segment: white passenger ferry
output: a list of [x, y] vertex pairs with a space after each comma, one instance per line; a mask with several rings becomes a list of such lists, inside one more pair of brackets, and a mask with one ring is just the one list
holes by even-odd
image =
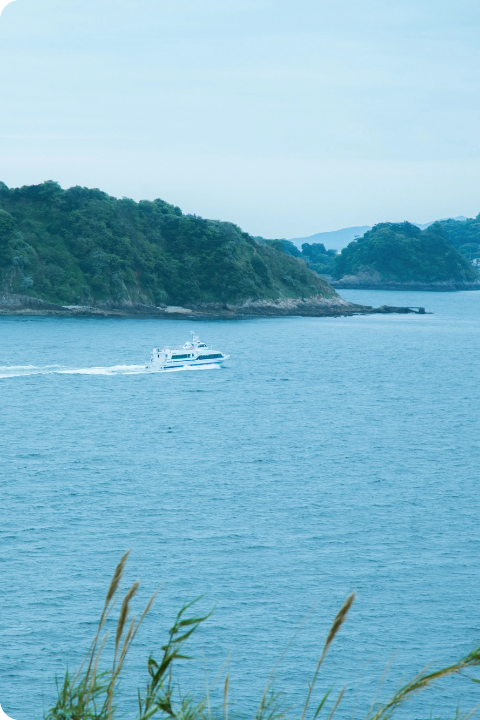
[[154, 348], [149, 363], [145, 368], [149, 370], [161, 371], [187, 369], [204, 369], [218, 367], [230, 356], [211, 349], [204, 343], [191, 331], [192, 339], [188, 341], [181, 347], [169, 348]]

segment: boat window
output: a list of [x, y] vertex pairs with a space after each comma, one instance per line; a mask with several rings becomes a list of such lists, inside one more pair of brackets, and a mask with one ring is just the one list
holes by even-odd
[[224, 356], [220, 353], [213, 353], [215, 354], [206, 355], [202, 355], [198, 356], [197, 360], [216, 359], [221, 358]]
[[171, 359], [174, 360], [176, 360], [188, 358], [191, 356], [188, 354], [183, 354], [181, 355], [172, 355]]

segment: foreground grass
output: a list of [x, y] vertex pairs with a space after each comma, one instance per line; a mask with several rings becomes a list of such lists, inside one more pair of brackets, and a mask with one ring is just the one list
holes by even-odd
[[[129, 650], [155, 599], [156, 593], [152, 596], [140, 618], [129, 620], [130, 604], [137, 592], [140, 583], [134, 583], [123, 597], [118, 614], [112, 657], [105, 670], [102, 662], [108, 637], [105, 626], [119, 598], [119, 588], [128, 555], [127, 551], [117, 566], [108, 591], [96, 634], [82, 665], [75, 674], [66, 673], [62, 684], [58, 686], [58, 697], [55, 705], [45, 716], [45, 720], [114, 720], [121, 710], [116, 703], [116, 692], [120, 676]], [[167, 641], [158, 660], [150, 656], [147, 663], [148, 677], [145, 688], [138, 691], [138, 705], [137, 720], [148, 720], [154, 716], [165, 719], [186, 720], [228, 720], [229, 700], [229, 677], [227, 673], [224, 683], [223, 704], [220, 710], [212, 712], [208, 692], [204, 698], [196, 699], [189, 694], [182, 694], [174, 676], [175, 662], [180, 659], [189, 659], [183, 654], [186, 641], [210, 615], [199, 616], [191, 614], [195, 601], [181, 608], [169, 632]], [[271, 672], [253, 720], [282, 720], [288, 718], [295, 720], [331, 720], [336, 717], [342, 705], [345, 687], [334, 697], [331, 690], [315, 700], [315, 690], [325, 656], [346, 618], [355, 598], [354, 592], [347, 599], [335, 617], [311, 680], [306, 690], [304, 705], [297, 712], [289, 711], [283, 692], [277, 692], [274, 686], [274, 671]], [[433, 672], [423, 671], [404, 684], [385, 702], [377, 702], [375, 696], [364, 720], [388, 720], [412, 695], [428, 689], [442, 679], [458, 674], [468, 681], [479, 683], [477, 679], [469, 676], [467, 671], [480, 665], [480, 645], [454, 664]], [[456, 714], [452, 720], [465, 720], [476, 712], [475, 708], [465, 715]]]

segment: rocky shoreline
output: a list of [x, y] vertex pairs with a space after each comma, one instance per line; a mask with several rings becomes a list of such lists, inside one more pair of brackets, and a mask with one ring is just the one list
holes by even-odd
[[332, 288], [339, 289], [385, 290], [449, 292], [480, 290], [480, 280], [469, 282], [448, 281], [434, 282], [423, 282], [413, 281], [403, 282], [391, 281], [383, 277], [378, 273], [371, 271], [370, 272], [360, 273], [356, 275], [345, 276], [338, 280], [325, 276], [323, 276], [329, 283]]
[[249, 300], [237, 305], [216, 303], [193, 304], [189, 307], [173, 306], [155, 306], [136, 303], [123, 304], [107, 303], [90, 306], [71, 305], [67, 306], [58, 305], [25, 295], [5, 293], [0, 296], [0, 315], [88, 317], [151, 318], [202, 320], [200, 319], [232, 319], [236, 318], [296, 316], [307, 317], [332, 317], [349, 316], [362, 314], [417, 313], [424, 314], [424, 308], [417, 308], [382, 306], [378, 308], [351, 303], [339, 297], [327, 298], [319, 296], [307, 299]]

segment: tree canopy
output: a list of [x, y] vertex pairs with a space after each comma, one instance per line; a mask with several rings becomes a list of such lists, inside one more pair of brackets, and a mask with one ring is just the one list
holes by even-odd
[[449, 242], [470, 260], [480, 257], [480, 214], [475, 218], [467, 219], [462, 221], [450, 220], [443, 220], [438, 223], [447, 234]]
[[261, 242], [266, 244], [291, 256], [303, 259], [306, 264], [319, 275], [332, 275], [334, 270], [334, 259], [337, 253], [337, 250], [327, 250], [323, 243], [303, 243], [301, 252], [293, 242], [285, 239], [278, 239], [272, 240], [261, 238], [256, 238]]

